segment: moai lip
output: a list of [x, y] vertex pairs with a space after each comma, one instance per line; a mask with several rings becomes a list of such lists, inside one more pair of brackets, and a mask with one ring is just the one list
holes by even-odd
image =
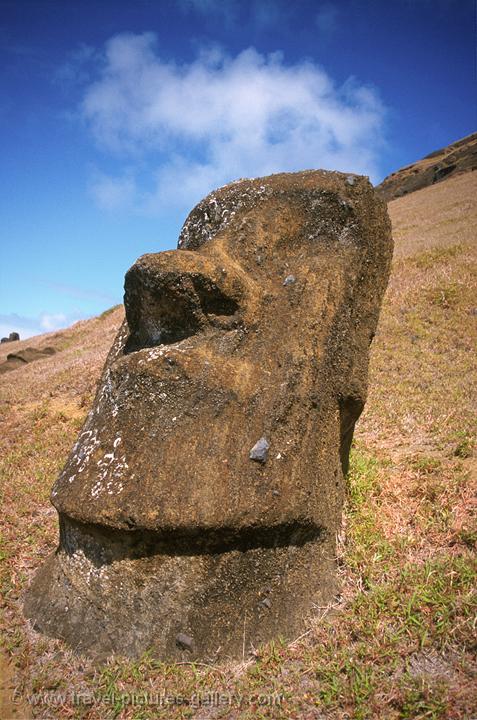
[[24, 610], [39, 631], [64, 639], [74, 648], [100, 657], [114, 652], [134, 657], [149, 649], [163, 659], [241, 657], [256, 645], [280, 635], [290, 638], [300, 633], [314, 605], [328, 602], [336, 590], [335, 536], [340, 526], [346, 472], [354, 426], [365, 404], [369, 352], [390, 270], [393, 240], [385, 205], [377, 196], [367, 178], [323, 171], [310, 171], [235, 182], [208, 195], [189, 215], [180, 234], [178, 250], [142, 256], [125, 275], [126, 319], [108, 356], [94, 405], [53, 491], [52, 500], [59, 513], [60, 546], [38, 573], [28, 594]]

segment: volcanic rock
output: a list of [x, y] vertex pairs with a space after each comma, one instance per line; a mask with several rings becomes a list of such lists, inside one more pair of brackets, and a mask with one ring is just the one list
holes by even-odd
[[[309, 171], [234, 182], [210, 194], [192, 210], [181, 231], [178, 250], [142, 256], [127, 273], [125, 283], [126, 319], [109, 354], [94, 405], [51, 495], [60, 523], [60, 546], [36, 575], [24, 608], [38, 630], [67, 641], [74, 649], [101, 656], [114, 652], [136, 657], [148, 649], [161, 659], [180, 659], [185, 649], [191, 658], [213, 660], [223, 656], [241, 658], [259, 643], [280, 635], [291, 638], [301, 633], [313, 606], [328, 603], [337, 589], [335, 536], [340, 526], [346, 472], [353, 430], [366, 398], [368, 355], [390, 269], [392, 242], [387, 210], [366, 178], [322, 171]], [[250, 462], [250, 451], [261, 437], [269, 446], [267, 462]], [[299, 282], [291, 288], [283, 285], [283, 268], [291, 267]]]
[[255, 444], [251, 450], [249, 455], [250, 459], [263, 463], [267, 461], [268, 451], [270, 446], [266, 438], [262, 436]]

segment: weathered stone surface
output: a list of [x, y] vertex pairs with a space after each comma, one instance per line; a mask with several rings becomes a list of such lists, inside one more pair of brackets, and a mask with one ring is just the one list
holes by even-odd
[[[141, 257], [125, 276], [126, 320], [110, 352], [95, 402], [51, 497], [60, 517], [60, 547], [36, 576], [26, 602], [26, 612], [39, 630], [68, 641], [74, 648], [101, 655], [116, 652], [134, 656], [149, 648], [162, 658], [242, 656], [242, 651], [278, 635], [290, 637], [300, 633], [313, 605], [327, 602], [335, 591], [335, 538], [340, 522], [346, 469], [354, 425], [365, 403], [369, 344], [373, 338], [390, 267], [392, 244], [388, 214], [366, 178], [355, 176], [352, 186], [341, 173], [311, 171], [236, 182], [209, 194], [189, 215], [180, 234], [179, 250]], [[270, 445], [265, 461], [251, 462], [250, 451], [261, 437]], [[284, 286], [284, 278], [292, 274], [296, 282]]]

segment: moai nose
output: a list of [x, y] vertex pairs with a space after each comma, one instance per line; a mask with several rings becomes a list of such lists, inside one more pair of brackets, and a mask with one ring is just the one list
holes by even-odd
[[234, 272], [192, 252], [182, 250], [142, 256], [126, 274], [124, 300], [130, 333], [126, 346], [126, 353], [157, 345], [174, 343], [197, 333], [210, 326], [227, 330], [240, 323], [240, 302], [243, 295], [242, 284]]

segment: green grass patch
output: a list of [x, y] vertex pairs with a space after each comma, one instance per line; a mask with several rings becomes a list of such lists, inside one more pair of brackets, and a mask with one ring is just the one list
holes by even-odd
[[466, 250], [466, 246], [461, 244], [457, 244], [449, 246], [433, 248], [412, 258], [413, 261], [418, 268], [423, 269], [429, 269], [438, 263], [448, 262]]
[[[458, 646], [461, 653], [471, 653], [474, 642], [473, 622], [477, 611], [476, 579], [477, 573], [476, 560], [470, 553], [456, 556], [443, 553], [438, 557], [414, 562], [406, 559], [405, 547], [399, 537], [387, 540], [380, 529], [379, 516], [381, 497], [380, 480], [387, 467], [363, 448], [356, 448], [352, 451], [348, 495], [348, 529], [344, 564], [350, 571], [359, 589], [348, 608], [326, 628], [321, 630], [314, 653], [320, 708], [330, 712], [345, 711], [352, 717], [360, 720], [382, 716], [383, 707], [392, 708], [392, 717], [407, 718], [447, 718], [452, 707], [448, 684], [435, 680], [426, 684], [422, 678], [409, 675], [406, 670], [407, 657], [429, 649], [443, 653]], [[418, 465], [421, 473], [429, 479], [441, 466], [431, 458], [423, 457]], [[434, 500], [439, 508], [439, 493]]]
[[432, 305], [447, 310], [456, 308], [461, 302], [464, 295], [462, 287], [460, 283], [456, 281], [448, 283], [442, 283], [426, 291], [425, 298]]
[[473, 456], [475, 440], [471, 433], [466, 431], [457, 431], [455, 434], [455, 438], [457, 443], [455, 447], [453, 452], [454, 456], [464, 459], [468, 458]]
[[388, 561], [393, 552], [393, 548], [384, 536], [379, 525], [380, 486], [379, 473], [385, 471], [387, 463], [383, 461], [379, 461], [363, 448], [354, 446], [351, 453], [350, 462], [350, 468], [347, 479], [347, 508], [346, 512], [348, 527], [347, 554], [345, 564], [356, 571], [360, 571], [362, 575], [361, 580], [366, 583], [370, 575], [382, 564]]

